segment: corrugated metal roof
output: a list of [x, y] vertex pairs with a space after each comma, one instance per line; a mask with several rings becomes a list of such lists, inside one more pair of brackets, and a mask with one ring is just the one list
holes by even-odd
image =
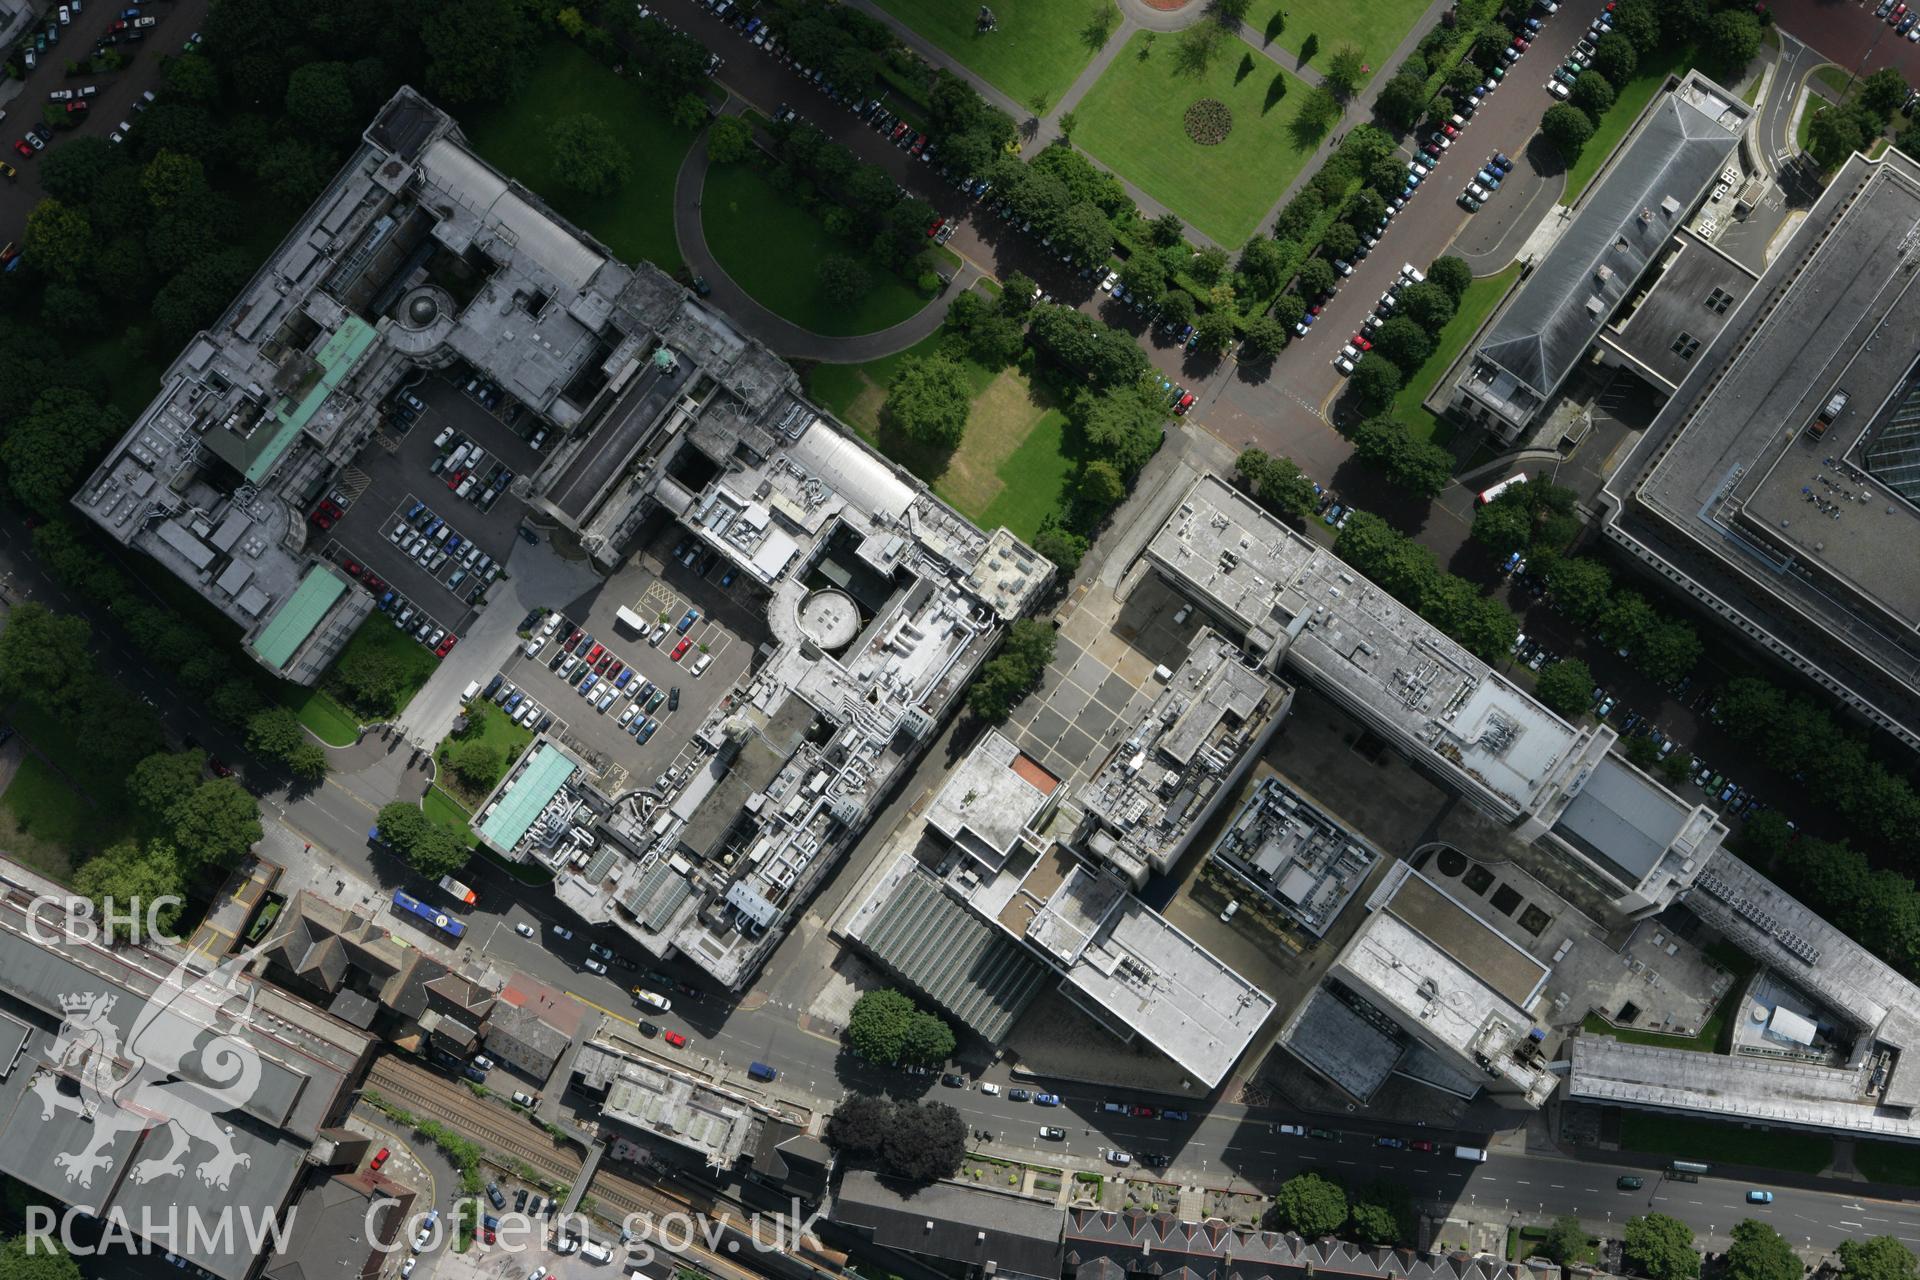
[[346, 589], [346, 583], [324, 566], [316, 565], [305, 576], [299, 586], [275, 613], [252, 646], [263, 661], [276, 669], [283, 669]]

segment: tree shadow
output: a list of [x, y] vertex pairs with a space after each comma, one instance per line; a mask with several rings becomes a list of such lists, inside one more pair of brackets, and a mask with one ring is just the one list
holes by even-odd
[[1276, 71], [1267, 89], [1262, 108], [1262, 115], [1267, 114], [1284, 99], [1288, 91], [1287, 74], [1282, 70]]
[[1260, 385], [1272, 380], [1277, 358], [1269, 356], [1260, 356], [1241, 361], [1236, 367], [1236, 375], [1241, 382], [1250, 385]]
[[1328, 132], [1328, 125], [1304, 113], [1295, 117], [1288, 126], [1290, 135], [1296, 147], [1305, 150], [1316, 149]]
[[1271, 45], [1285, 29], [1286, 17], [1284, 11], [1277, 11], [1268, 21], [1263, 32], [1263, 45]]
[[1311, 59], [1319, 52], [1320, 46], [1317, 34], [1309, 32], [1301, 43], [1297, 56], [1297, 68], [1304, 68]]
[[1118, 14], [1107, 0], [1102, 0], [1093, 11], [1089, 20], [1079, 33], [1082, 43], [1090, 53], [1098, 53], [1111, 38]]
[[1250, 53], [1244, 54], [1235, 72], [1234, 82], [1237, 86], [1252, 74], [1255, 69], [1255, 65]]

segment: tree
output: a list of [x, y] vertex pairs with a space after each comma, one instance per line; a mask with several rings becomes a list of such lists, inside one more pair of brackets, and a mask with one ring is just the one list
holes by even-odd
[[1345, 1225], [1349, 1212], [1346, 1194], [1339, 1184], [1312, 1172], [1305, 1172], [1290, 1178], [1281, 1185], [1274, 1197], [1274, 1205], [1281, 1227], [1311, 1240], [1331, 1235]]
[[1905, 101], [1908, 91], [1908, 87], [1901, 73], [1892, 67], [1883, 67], [1861, 81], [1856, 96], [1861, 105], [1883, 121], [1889, 120]]
[[1638, 56], [1632, 44], [1621, 36], [1610, 32], [1602, 36], [1595, 46], [1595, 53], [1590, 66], [1609, 81], [1617, 91], [1632, 78], [1637, 67]]
[[972, 398], [965, 374], [959, 363], [942, 355], [922, 357], [908, 356], [901, 360], [880, 413], [883, 424], [920, 443], [947, 448], [956, 447], [965, 432]]
[[477, 792], [490, 787], [498, 779], [505, 762], [500, 748], [477, 737], [452, 743], [444, 749], [444, 762], [468, 789]]
[[1192, 295], [1184, 290], [1177, 289], [1169, 292], [1161, 299], [1159, 319], [1163, 325], [1176, 332], [1181, 328], [1194, 321], [1196, 308]]
[[1434, 343], [1428, 332], [1408, 316], [1396, 315], [1384, 322], [1372, 338], [1373, 353], [1389, 360], [1402, 369], [1418, 369], [1431, 355]]
[[1693, 628], [1685, 622], [1667, 619], [1650, 628], [1643, 638], [1637, 654], [1638, 665], [1649, 677], [1663, 684], [1675, 683], [1694, 668], [1704, 650]]
[[[1850, 104], [1842, 106], [1829, 106], [1818, 111], [1807, 124], [1808, 151], [1823, 168], [1835, 167], [1853, 153], [1864, 149], [1870, 136], [1864, 112]], [[30, 214], [28, 232], [32, 232], [32, 218]]]
[[[1535, 696], [1548, 707], [1564, 717], [1571, 718], [1587, 709], [1591, 703], [1594, 685], [1590, 670], [1585, 663], [1576, 659], [1564, 659], [1546, 665], [1539, 674], [1535, 689]], [[1556, 1261], [1567, 1261], [1556, 1256]]]
[[1119, 284], [1131, 294], [1139, 296], [1145, 305], [1151, 306], [1159, 301], [1167, 288], [1167, 275], [1164, 267], [1158, 259], [1148, 254], [1135, 254], [1122, 268]]
[[1392, 1245], [1410, 1242], [1413, 1235], [1413, 1217], [1410, 1199], [1405, 1188], [1393, 1183], [1377, 1182], [1361, 1188], [1354, 1195], [1351, 1206], [1351, 1224], [1353, 1233], [1363, 1244]]
[[1733, 1242], [1725, 1254], [1725, 1275], [1728, 1280], [1800, 1280], [1803, 1274], [1802, 1264], [1789, 1243], [1773, 1228], [1756, 1220], [1746, 1219], [1734, 1225], [1730, 1233]]
[[926, 1011], [916, 1011], [907, 1022], [901, 1052], [901, 1061], [914, 1065], [937, 1066], [951, 1058], [957, 1046], [956, 1037], [947, 1023], [934, 1014]]
[[627, 149], [600, 117], [590, 113], [577, 113], [560, 118], [549, 130], [550, 169], [559, 184], [588, 196], [607, 196], [625, 185], [632, 173], [631, 159]]
[[1187, 27], [1176, 39], [1174, 62], [1176, 71], [1183, 75], [1195, 78], [1204, 76], [1223, 44], [1223, 29], [1215, 24], [1203, 22]]
[[0, 1243], [0, 1274], [12, 1280], [80, 1280], [81, 1274], [79, 1267], [56, 1240], [31, 1241], [25, 1236], [15, 1236]]
[[827, 1142], [840, 1150], [857, 1154], [874, 1154], [879, 1152], [894, 1123], [896, 1104], [884, 1095], [855, 1093], [843, 1099], [830, 1115], [826, 1131]]
[[1283, 349], [1287, 342], [1287, 331], [1280, 321], [1269, 315], [1260, 315], [1247, 322], [1242, 347], [1243, 354], [1253, 360], [1271, 359]]
[[140, 761], [126, 779], [127, 795], [140, 814], [163, 818], [198, 787], [205, 764], [205, 752], [197, 750], [155, 753]]
[[1531, 542], [1534, 520], [1533, 514], [1524, 503], [1504, 494], [1497, 500], [1477, 507], [1473, 517], [1471, 536], [1499, 556], [1504, 557], [1516, 551], [1524, 551]]
[[1312, 257], [1302, 264], [1298, 274], [1296, 286], [1303, 295], [1309, 298], [1322, 297], [1333, 289], [1336, 277], [1331, 264], [1324, 258]]
[[968, 692], [968, 707], [976, 715], [991, 722], [1004, 719], [1014, 703], [1038, 683], [1053, 655], [1057, 637], [1052, 626], [1032, 619], [1019, 619], [1010, 626], [1000, 652], [984, 664]]
[[1032, 540], [1032, 545], [1037, 552], [1051, 561], [1065, 574], [1070, 575], [1077, 569], [1088, 547], [1087, 539], [1071, 530], [1060, 526], [1051, 512], [1042, 527]]
[[1431, 283], [1447, 292], [1457, 306], [1473, 279], [1470, 267], [1464, 260], [1456, 256], [1449, 255], [1436, 258], [1427, 268], [1427, 283]]
[[1235, 467], [1245, 485], [1261, 503], [1278, 512], [1298, 518], [1313, 511], [1316, 497], [1313, 484], [1290, 458], [1270, 456], [1258, 448], [1248, 448], [1237, 457]]
[[[1351, 262], [1360, 242], [1359, 232], [1347, 222], [1336, 222], [1329, 226], [1321, 242], [1321, 247], [1324, 252], [1334, 258]], [[1393, 157], [1387, 157], [1388, 163], [1395, 163], [1396, 173], [1401, 170]]]
[[1557, 1217], [1548, 1229], [1540, 1250], [1548, 1257], [1563, 1266], [1571, 1265], [1583, 1255], [1588, 1245], [1588, 1236], [1576, 1215], [1567, 1214]]
[[1199, 349], [1211, 353], [1223, 352], [1232, 342], [1235, 335], [1232, 315], [1224, 308], [1217, 307], [1201, 315], [1195, 323]]
[[1346, 394], [1350, 395], [1363, 413], [1376, 414], [1383, 412], [1391, 405], [1402, 384], [1402, 372], [1393, 362], [1380, 355], [1370, 355], [1357, 365], [1348, 379]]
[[163, 64], [163, 80], [167, 97], [203, 104], [211, 104], [219, 99], [221, 91], [219, 73], [212, 59], [200, 53], [183, 53], [172, 57]]
[[1363, 54], [1358, 47], [1350, 43], [1342, 44], [1329, 58], [1323, 73], [1323, 81], [1341, 98], [1350, 97], [1366, 77], [1368, 70]]
[[881, 1154], [889, 1173], [917, 1182], [930, 1182], [954, 1175], [964, 1159], [967, 1126], [955, 1109], [943, 1103], [924, 1102], [917, 1106], [902, 1106], [897, 1109], [893, 1124], [883, 1139]]
[[849, 1045], [858, 1056], [879, 1065], [890, 1066], [898, 1064], [907, 1039], [908, 1027], [916, 1011], [915, 1002], [897, 989], [887, 988], [864, 992], [852, 1008], [844, 1034]]
[[714, 120], [708, 131], [707, 143], [709, 158], [715, 164], [731, 164], [741, 161], [748, 155], [752, 142], [752, 128], [742, 116], [723, 115]]
[[1295, 115], [1294, 128], [1297, 133], [1307, 138], [1316, 138], [1323, 134], [1340, 118], [1342, 111], [1341, 104], [1332, 91], [1323, 86], [1313, 86], [1303, 97]]
[[[131, 839], [112, 846], [84, 862], [74, 874], [73, 891], [93, 902], [98, 912], [111, 906], [116, 913], [123, 914], [131, 907], [136, 911], [144, 929], [152, 907], [151, 923], [160, 934], [171, 934], [180, 917], [181, 903], [160, 904], [162, 898], [185, 899], [185, 880], [172, 847], [164, 841], [153, 841], [144, 849]], [[0, 1274], [15, 1275], [0, 1264]]]
[[357, 130], [358, 116], [346, 64], [339, 62], [308, 62], [290, 72], [284, 103], [288, 118], [297, 129], [332, 144], [345, 143]]
[[375, 715], [384, 715], [391, 712], [408, 682], [407, 670], [390, 651], [370, 646], [349, 647], [337, 663], [329, 678], [329, 686], [350, 706]]
[[832, 304], [843, 306], [853, 303], [866, 293], [871, 283], [867, 270], [858, 260], [842, 255], [834, 255], [821, 259], [816, 268], [816, 285], [822, 297]]
[[279, 705], [256, 712], [247, 722], [247, 744], [250, 751], [271, 759], [284, 760], [306, 740], [304, 729], [291, 710]]
[[1570, 103], [1592, 117], [1603, 115], [1612, 105], [1615, 99], [1615, 92], [1611, 83], [1596, 71], [1590, 69], [1580, 72], [1571, 89]]
[[29, 601], [13, 606], [0, 629], [0, 694], [8, 700], [30, 698], [40, 707], [59, 714], [75, 709], [87, 669], [74, 656], [89, 653], [90, 627], [83, 618], [59, 614]]
[[46, 194], [74, 207], [83, 206], [89, 202], [107, 174], [125, 164], [124, 153], [101, 136], [90, 136], [71, 139], [42, 153], [38, 166], [41, 185]]
[[1641, 56], [1651, 55], [1659, 49], [1661, 42], [1660, 16], [1652, 0], [1621, 0], [1614, 11], [1614, 33], [1623, 36], [1632, 43]]
[[57, 386], [42, 393], [4, 439], [0, 439], [0, 462], [5, 466], [8, 482], [16, 497], [30, 509], [49, 519], [63, 513], [66, 497], [72, 494], [94, 459], [121, 430], [123, 418], [117, 409], [99, 404], [90, 391]]
[[95, 247], [91, 225], [84, 211], [52, 197], [40, 201], [28, 214], [22, 242], [22, 252], [38, 270], [57, 279], [72, 281], [80, 278]]
[[1549, 593], [1559, 610], [1580, 626], [1590, 626], [1597, 620], [1606, 606], [1612, 587], [1611, 574], [1599, 562], [1584, 558], [1555, 558], [1547, 568], [1544, 575]]
[[669, 119], [675, 126], [689, 133], [698, 131], [707, 121], [709, 114], [707, 104], [698, 94], [681, 94], [669, 107]]
[[1423, 281], [1404, 288], [1400, 298], [1400, 312], [1430, 335], [1437, 335], [1453, 317], [1456, 308], [1452, 295], [1446, 290], [1430, 281]]
[[1387, 81], [1377, 93], [1374, 105], [1381, 118], [1398, 129], [1407, 130], [1418, 124], [1427, 102], [1427, 78], [1423, 75], [1413, 75], [1403, 70]]
[[405, 855], [432, 825], [417, 805], [402, 801], [394, 801], [383, 806], [376, 815], [376, 827], [381, 841]]
[[1170, 247], [1180, 244], [1184, 239], [1186, 227], [1178, 215], [1169, 212], [1156, 217], [1149, 225], [1149, 237], [1156, 246]]
[[1077, 489], [1079, 496], [1091, 506], [1103, 512], [1112, 508], [1126, 495], [1126, 481], [1110, 461], [1096, 458], [1085, 462], [1079, 470]]
[[1842, 1280], [1914, 1280], [1916, 1263], [1913, 1253], [1892, 1236], [1881, 1235], [1861, 1241], [1850, 1240], [1841, 1242], [1836, 1251], [1840, 1261]]
[[1624, 1233], [1623, 1255], [1628, 1264], [1654, 1280], [1693, 1280], [1700, 1274], [1701, 1260], [1695, 1249], [1693, 1230], [1682, 1221], [1665, 1214], [1651, 1213], [1628, 1219]]
[[418, 37], [427, 56], [426, 83], [430, 94], [444, 105], [507, 100], [516, 96], [523, 83], [529, 63], [525, 52], [536, 43], [523, 7], [513, 0], [444, 0], [426, 8]]
[[219, 778], [204, 782], [172, 808], [168, 816], [174, 843], [186, 865], [196, 868], [229, 868], [263, 837], [257, 801], [232, 779]]
[[1609, 644], [1629, 652], [1638, 648], [1658, 624], [1659, 619], [1649, 604], [1638, 592], [1620, 591], [1613, 594], [1597, 622], [1600, 632]]

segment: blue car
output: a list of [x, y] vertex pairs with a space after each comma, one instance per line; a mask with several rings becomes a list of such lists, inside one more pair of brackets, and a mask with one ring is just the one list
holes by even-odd
[[1161, 1118], [1166, 1120], [1183, 1122], [1189, 1120], [1189, 1114], [1185, 1109], [1166, 1108], [1161, 1111]]
[[719, 581], [719, 584], [723, 589], [731, 586], [737, 575], [737, 567], [730, 566]]
[[405, 520], [411, 522], [423, 512], [426, 508], [424, 502], [415, 502], [405, 515]]
[[1328, 508], [1327, 512], [1323, 516], [1323, 522], [1329, 526], [1334, 525], [1344, 509], [1341, 505], [1336, 503]]
[[1489, 190], [1497, 190], [1500, 185], [1500, 176], [1490, 169], [1481, 169], [1476, 175], [1478, 181]]
[[1771, 1204], [1774, 1198], [1773, 1193], [1768, 1190], [1749, 1190], [1746, 1196], [1747, 1202], [1757, 1204]]
[[588, 674], [582, 681], [578, 689], [581, 696], [587, 696], [599, 679], [598, 675]]
[[459, 548], [465, 544], [465, 540], [458, 534], [450, 534], [445, 549], [450, 554], [459, 550]]
[[502, 709], [510, 716], [516, 712], [523, 699], [523, 694], [517, 690], [510, 697]]
[[643, 728], [635, 737], [638, 742], [644, 744], [653, 734], [658, 727], [659, 722], [648, 717]]
[[695, 608], [690, 608], [676, 626], [679, 634], [686, 634], [699, 618], [699, 611]]
[[1510, 172], [1513, 167], [1513, 161], [1500, 152], [1495, 152], [1490, 158], [1490, 166], [1498, 169], [1503, 175]]
[[1061, 1106], [1061, 1099], [1056, 1095], [1049, 1093], [1036, 1093], [1033, 1098], [1033, 1102], [1037, 1105], [1052, 1107]]
[[637, 737], [645, 725], [646, 721], [646, 717], [642, 716], [637, 716], [628, 725], [625, 730], [630, 736]]
[[625, 669], [615, 678], [614, 683], [615, 688], [624, 689], [634, 674], [631, 669]]

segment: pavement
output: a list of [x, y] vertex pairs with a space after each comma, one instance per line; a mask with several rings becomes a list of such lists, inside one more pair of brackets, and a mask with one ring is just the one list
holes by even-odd
[[45, 196], [39, 180], [37, 160], [26, 160], [12, 151], [12, 142], [39, 120], [51, 90], [88, 84], [101, 86], [84, 121], [71, 130], [58, 130], [44, 155], [74, 137], [107, 137], [122, 120], [133, 120], [132, 106], [146, 90], [157, 89], [162, 79], [162, 57], [176, 53], [203, 23], [210, 0], [170, 0], [150, 6], [146, 11], [162, 19], [141, 42], [116, 46], [132, 58], [121, 72], [68, 78], [63, 71], [68, 60], [84, 56], [117, 17], [120, 7], [107, 0], [90, 0], [56, 45], [38, 59], [39, 65], [21, 82], [17, 97], [6, 103], [6, 120], [0, 131], [6, 146], [5, 159], [19, 168], [19, 178], [0, 185], [0, 243], [19, 238], [30, 210]]

